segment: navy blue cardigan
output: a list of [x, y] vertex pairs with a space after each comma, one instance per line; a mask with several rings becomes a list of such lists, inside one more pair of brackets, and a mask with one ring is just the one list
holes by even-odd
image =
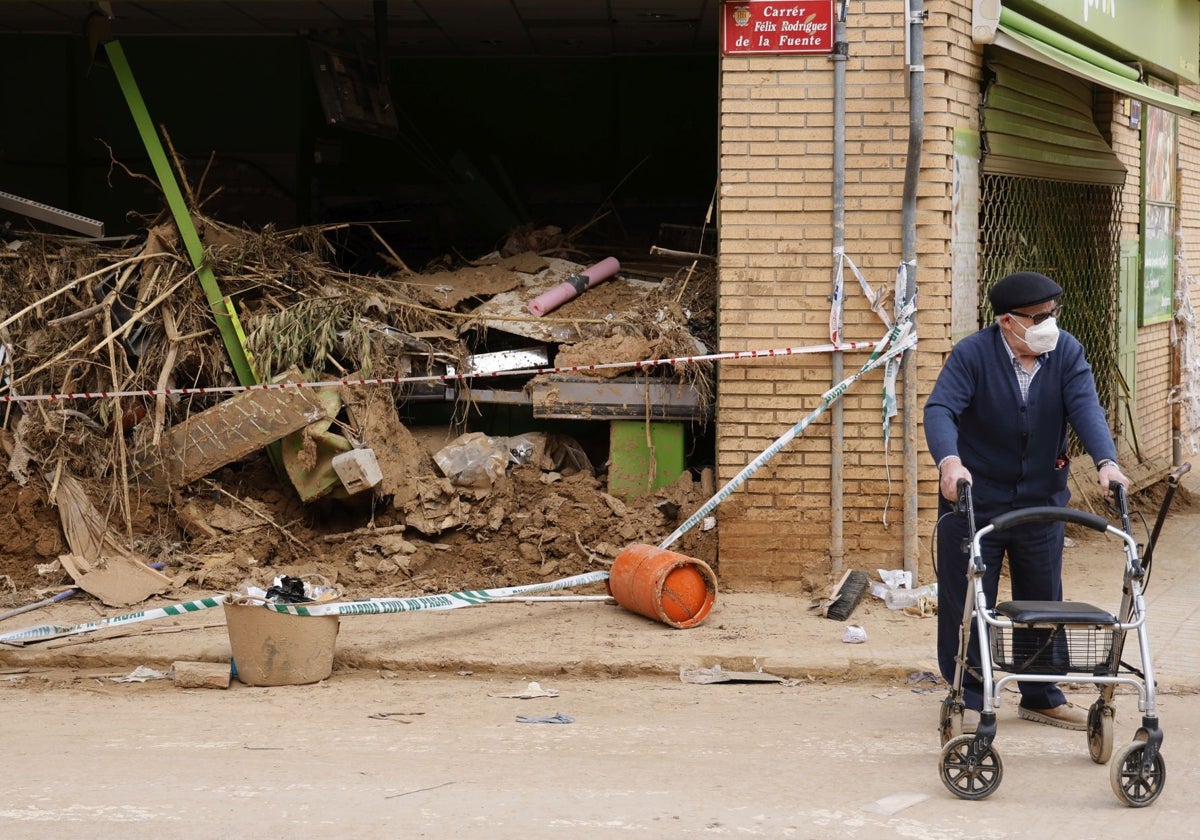
[[994, 324], [960, 341], [951, 351], [924, 408], [924, 421], [927, 444], [936, 463], [956, 454], [972, 475], [972, 498], [978, 508], [993, 511], [1039, 505], [1065, 506], [1070, 496], [1068, 486], [1069, 466], [1058, 466], [1065, 460], [1068, 422], [1095, 463], [1117, 455], [1082, 345], [1074, 336], [1062, 331], [1056, 349], [1041, 357], [1041, 367], [1031, 383], [1027, 401], [1022, 401], [1017, 380], [999, 325]]

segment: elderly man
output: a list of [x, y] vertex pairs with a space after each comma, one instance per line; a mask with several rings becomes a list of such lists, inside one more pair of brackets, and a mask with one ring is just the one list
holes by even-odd
[[[1047, 276], [1032, 272], [1018, 272], [1001, 279], [988, 293], [996, 322], [959, 342], [951, 352], [923, 410], [927, 442], [940, 474], [939, 525], [937, 530], [938, 662], [946, 681], [953, 680], [966, 591], [967, 523], [963, 516], [944, 516], [952, 511], [960, 479], [970, 483], [977, 521], [982, 525], [1001, 513], [1033, 506], [1064, 506], [1069, 498], [1068, 424], [1097, 466], [1099, 484], [1107, 491], [1111, 481], [1129, 485], [1117, 463], [1114, 444], [1081, 343], [1057, 326], [1062, 288]], [[1013, 600], [1063, 600], [1061, 576], [1064, 522], [1038, 522], [992, 534], [982, 545], [987, 570], [983, 581], [989, 604], [995, 603], [1002, 563], [1007, 553]], [[1069, 729], [1086, 730], [1087, 711], [1068, 702], [1057, 684], [1020, 681], [1020, 718]], [[969, 711], [963, 729], [971, 732], [982, 706], [982, 683], [968, 673], [964, 679], [964, 701]], [[973, 639], [968, 662], [979, 670], [978, 641]]]

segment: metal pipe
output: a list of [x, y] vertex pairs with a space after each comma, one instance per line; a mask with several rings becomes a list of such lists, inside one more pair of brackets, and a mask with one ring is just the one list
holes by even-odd
[[69, 598], [80, 592], [79, 588], [68, 588], [57, 595], [32, 603], [0, 613], [0, 621], [6, 620], [12, 617], [50, 605], [60, 602]]
[[[906, 270], [906, 280], [903, 296], [904, 305], [915, 298], [917, 269], [916, 252], [916, 217], [918, 185], [924, 130], [924, 50], [923, 29], [926, 18], [922, 0], [908, 0], [907, 37], [907, 56], [909, 76], [909, 134], [902, 208], [902, 260]], [[916, 444], [918, 382], [917, 377], [916, 346], [904, 353], [901, 361], [903, 421], [904, 497], [904, 570], [910, 572], [914, 585], [917, 581], [918, 555], [918, 472]]]
[[[835, 24], [833, 59], [834, 65], [834, 126], [833, 149], [833, 262], [832, 267], [834, 284], [833, 305], [837, 336], [831, 336], [837, 344], [842, 341], [844, 295], [838, 291], [837, 278], [842, 269], [842, 256], [845, 245], [845, 187], [846, 101], [846, 63], [848, 55], [848, 44], [846, 40], [846, 8], [849, 0], [842, 0]], [[842, 574], [845, 551], [844, 540], [844, 413], [842, 401], [838, 399], [831, 408], [831, 527], [830, 558], [833, 576]], [[835, 350], [831, 355], [832, 382], [836, 384], [844, 378], [844, 354]]]
[[[82, 591], [77, 586], [65, 590], [54, 596], [0, 613], [0, 621], [44, 607], [58, 603], [72, 597]], [[166, 564], [159, 562], [150, 564], [152, 569], [162, 570]]]

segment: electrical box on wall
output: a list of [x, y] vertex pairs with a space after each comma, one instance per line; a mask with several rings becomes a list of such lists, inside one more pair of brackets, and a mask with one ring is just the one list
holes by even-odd
[[972, 0], [972, 40], [978, 44], [993, 43], [999, 23], [1001, 7], [1001, 0]]

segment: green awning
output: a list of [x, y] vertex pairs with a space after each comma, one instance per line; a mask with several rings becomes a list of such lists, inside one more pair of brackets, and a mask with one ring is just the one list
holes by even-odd
[[1157, 90], [1143, 83], [1125, 78], [1037, 39], [1016, 30], [1001, 23], [996, 33], [994, 45], [1032, 59], [1043, 62], [1077, 76], [1153, 106], [1190, 118], [1200, 120], [1200, 103], [1185, 99], [1169, 93]]

